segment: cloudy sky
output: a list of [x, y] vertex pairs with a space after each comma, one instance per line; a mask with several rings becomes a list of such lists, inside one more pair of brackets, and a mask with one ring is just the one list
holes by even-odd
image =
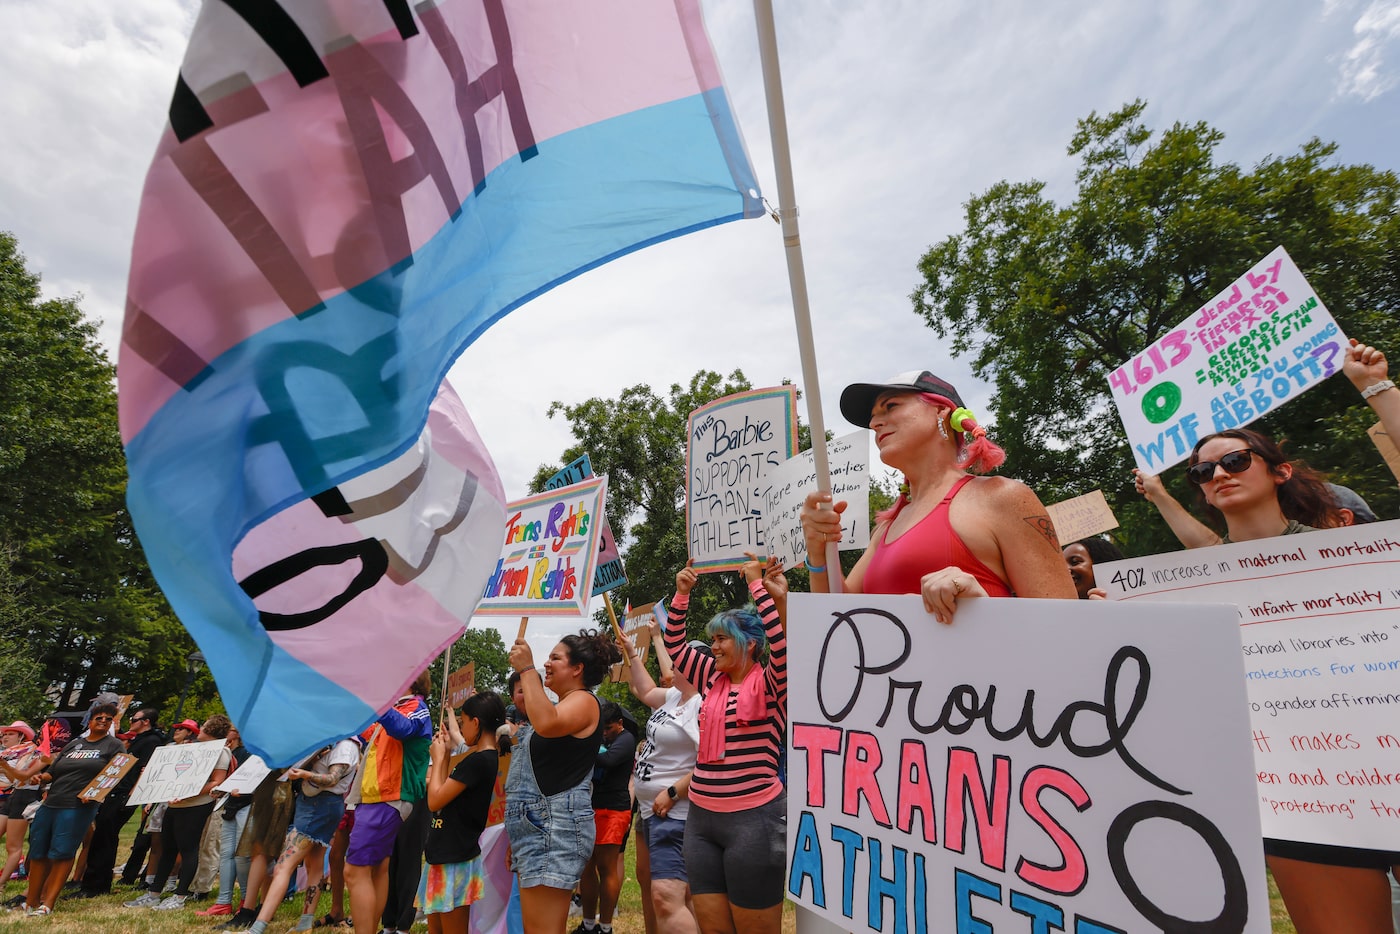
[[[1291, 151], [1312, 135], [1338, 142], [1341, 159], [1395, 168], [1400, 147], [1400, 0], [1174, 0], [1170, 3], [856, 2], [778, 0], [776, 12], [801, 223], [827, 426], [845, 433], [835, 402], [842, 385], [914, 368], [932, 368], [958, 384], [977, 410], [987, 395], [909, 310], [918, 257], [929, 245], [961, 229], [963, 202], [999, 180], [1042, 179], [1057, 200], [1071, 195], [1075, 167], [1064, 151], [1079, 117], [1144, 97], [1150, 127], [1205, 120], [1226, 133], [1223, 156], [1244, 164]], [[715, 228], [643, 251], [582, 276], [507, 317], [463, 353], [451, 376], [494, 453], [509, 495], [521, 495], [537, 464], [556, 461], [570, 439], [565, 425], [544, 415], [550, 401], [576, 402], [644, 382], [662, 391], [702, 369], [743, 371], [756, 386], [801, 379], [779, 227], [760, 219]], [[0, 229], [12, 230], [49, 295], [80, 295], [115, 352], [137, 203], [196, 7], [192, 0], [6, 0], [1, 4], [0, 119], [8, 132], [0, 154]], [[709, 27], [765, 195], [776, 196], [752, 9], [743, 0], [705, 0]]]

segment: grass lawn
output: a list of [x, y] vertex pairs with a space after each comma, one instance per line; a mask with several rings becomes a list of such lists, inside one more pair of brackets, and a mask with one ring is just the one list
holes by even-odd
[[[211, 930], [222, 918], [205, 920], [193, 914], [210, 903], [198, 903], [176, 913], [123, 908], [122, 902], [135, 897], [135, 890], [119, 889], [115, 895], [97, 899], [60, 901], [56, 912], [47, 919], [26, 919], [17, 914], [0, 912], [0, 931], [41, 928], [54, 934], [170, 934]], [[626, 877], [620, 899], [619, 914], [614, 924], [615, 934], [644, 934], [640, 897], [629, 846]], [[1277, 934], [1294, 934], [1294, 930], [1271, 879], [1269, 884], [1273, 930]], [[299, 913], [301, 897], [280, 906], [270, 932], [280, 934], [291, 929]], [[119, 867], [129, 853], [137, 822], [134, 818], [128, 823], [119, 852]], [[783, 934], [795, 934], [795, 914], [789, 903], [784, 909]], [[22, 881], [9, 881], [4, 886], [4, 898], [24, 891]], [[326, 912], [329, 898], [323, 894], [318, 916]], [[414, 933], [426, 932], [426, 924], [414, 925]]]

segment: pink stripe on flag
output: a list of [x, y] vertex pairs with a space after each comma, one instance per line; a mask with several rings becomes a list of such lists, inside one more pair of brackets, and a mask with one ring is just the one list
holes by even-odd
[[[180, 145], [167, 129], [148, 175], [133, 256], [130, 299], [193, 356], [209, 362], [243, 340], [382, 272], [428, 242], [473, 191], [473, 170], [449, 70], [425, 29], [407, 42], [391, 31], [323, 56], [332, 77], [300, 88], [286, 72], [205, 103], [216, 128]], [[690, 28], [701, 29], [695, 3], [563, 3], [539, 0], [507, 4], [516, 75], [533, 139], [538, 142], [628, 113], [703, 92], [719, 80], [707, 41], [687, 41], [674, 24], [680, 8]], [[127, 328], [120, 400], [124, 441], [134, 437], [179, 386], [150, 363], [149, 349]], [[473, 78], [496, 62], [480, 4], [459, 0], [417, 15], [441, 18]], [[486, 174], [519, 152], [502, 96], [485, 99], [474, 115]], [[365, 180], [410, 170], [396, 165], [410, 155], [439, 170], [402, 192], [401, 234], [373, 206], [377, 197]], [[356, 160], [356, 119], [362, 131]]]

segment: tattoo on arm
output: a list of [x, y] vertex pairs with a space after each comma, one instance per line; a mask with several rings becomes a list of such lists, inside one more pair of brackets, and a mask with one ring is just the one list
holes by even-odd
[[330, 765], [327, 773], [320, 773], [313, 778], [313, 782], [317, 785], [323, 787], [330, 787], [336, 784], [348, 770], [348, 765], [343, 763], [337, 763]]
[[1052, 520], [1045, 514], [1024, 517], [1023, 521], [1027, 523], [1059, 552], [1061, 548]]

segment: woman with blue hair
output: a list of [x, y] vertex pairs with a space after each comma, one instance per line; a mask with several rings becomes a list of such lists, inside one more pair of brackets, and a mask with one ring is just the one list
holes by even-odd
[[670, 604], [664, 642], [677, 671], [699, 689], [701, 700], [698, 757], [688, 794], [690, 805], [684, 841], [685, 865], [699, 929], [706, 934], [743, 930], [747, 934], [775, 934], [780, 930], [786, 838], [786, 794], [778, 770], [787, 716], [786, 643], [776, 598], [786, 598], [787, 583], [774, 559], [764, 564], [751, 554], [741, 570], [756, 606], [723, 611], [707, 624], [712, 658], [690, 647], [686, 641], [686, 614], [690, 593], [698, 578], [690, 563], [676, 575], [676, 593]]

